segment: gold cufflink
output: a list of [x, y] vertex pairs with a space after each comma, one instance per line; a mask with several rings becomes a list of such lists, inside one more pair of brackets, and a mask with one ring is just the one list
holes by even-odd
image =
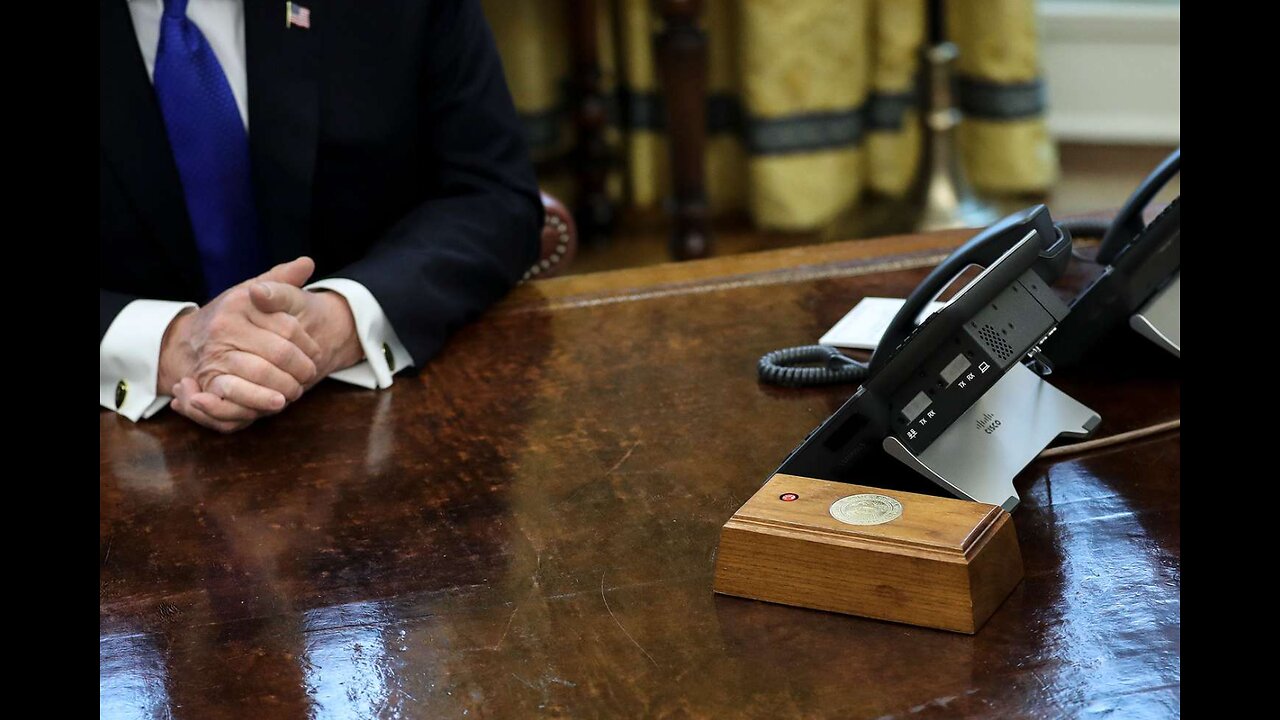
[[386, 362], [390, 372], [395, 372], [395, 364], [393, 354], [388, 344], [384, 343], [382, 348]]
[[126, 381], [122, 379], [117, 384], [115, 392], [115, 403], [116, 409], [120, 409], [124, 402], [128, 391], [128, 385]]

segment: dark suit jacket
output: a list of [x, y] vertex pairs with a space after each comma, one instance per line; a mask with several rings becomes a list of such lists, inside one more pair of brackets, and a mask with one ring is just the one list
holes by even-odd
[[[436, 354], [448, 334], [505, 294], [536, 259], [543, 211], [527, 149], [488, 26], [477, 0], [309, 0], [311, 29], [285, 28], [283, 0], [244, 0], [251, 158], [262, 240], [274, 265], [307, 253], [317, 261], [316, 278], [339, 275], [362, 283], [375, 295], [404, 345], [419, 365]], [[136, 297], [203, 302], [207, 299], [193, 235], [163, 122], [138, 46], [126, 0], [100, 0], [100, 338], [123, 307]]]

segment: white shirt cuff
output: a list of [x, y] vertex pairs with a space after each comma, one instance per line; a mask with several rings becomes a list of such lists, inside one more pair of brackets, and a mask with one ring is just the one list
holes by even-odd
[[197, 307], [196, 303], [140, 299], [131, 302], [123, 308], [112, 322], [100, 343], [100, 405], [117, 412], [134, 422], [150, 417], [167, 405], [172, 397], [156, 394], [156, 388], [160, 351], [164, 334], [174, 318], [184, 309]]
[[393, 374], [413, 364], [413, 360], [398, 338], [390, 322], [373, 294], [363, 285], [355, 281], [342, 278], [329, 278], [308, 285], [305, 289], [313, 291], [322, 289], [335, 292], [343, 296], [351, 309], [357, 332], [366, 359], [348, 368], [331, 373], [328, 377], [370, 389], [389, 387], [393, 382]]

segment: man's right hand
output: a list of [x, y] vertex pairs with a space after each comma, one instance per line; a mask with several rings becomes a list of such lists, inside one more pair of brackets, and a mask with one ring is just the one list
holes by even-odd
[[185, 378], [191, 378], [208, 392], [242, 408], [230, 418], [223, 408], [203, 407], [198, 403], [174, 403], [174, 409], [201, 424], [224, 433], [240, 429], [261, 415], [274, 414], [302, 395], [305, 387], [316, 377], [320, 348], [294, 316], [284, 312], [264, 313], [255, 307], [248, 290], [255, 282], [270, 281], [301, 287], [314, 271], [314, 262], [306, 257], [274, 267], [262, 275], [228, 289], [201, 308], [183, 313], [171, 323], [162, 340], [156, 393], [177, 395], [177, 385]]

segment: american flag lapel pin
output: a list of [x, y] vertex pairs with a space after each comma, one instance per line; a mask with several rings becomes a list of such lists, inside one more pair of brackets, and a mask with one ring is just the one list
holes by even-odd
[[310, 29], [310, 9], [293, 2], [286, 2], [286, 29], [294, 27], [305, 29]]

